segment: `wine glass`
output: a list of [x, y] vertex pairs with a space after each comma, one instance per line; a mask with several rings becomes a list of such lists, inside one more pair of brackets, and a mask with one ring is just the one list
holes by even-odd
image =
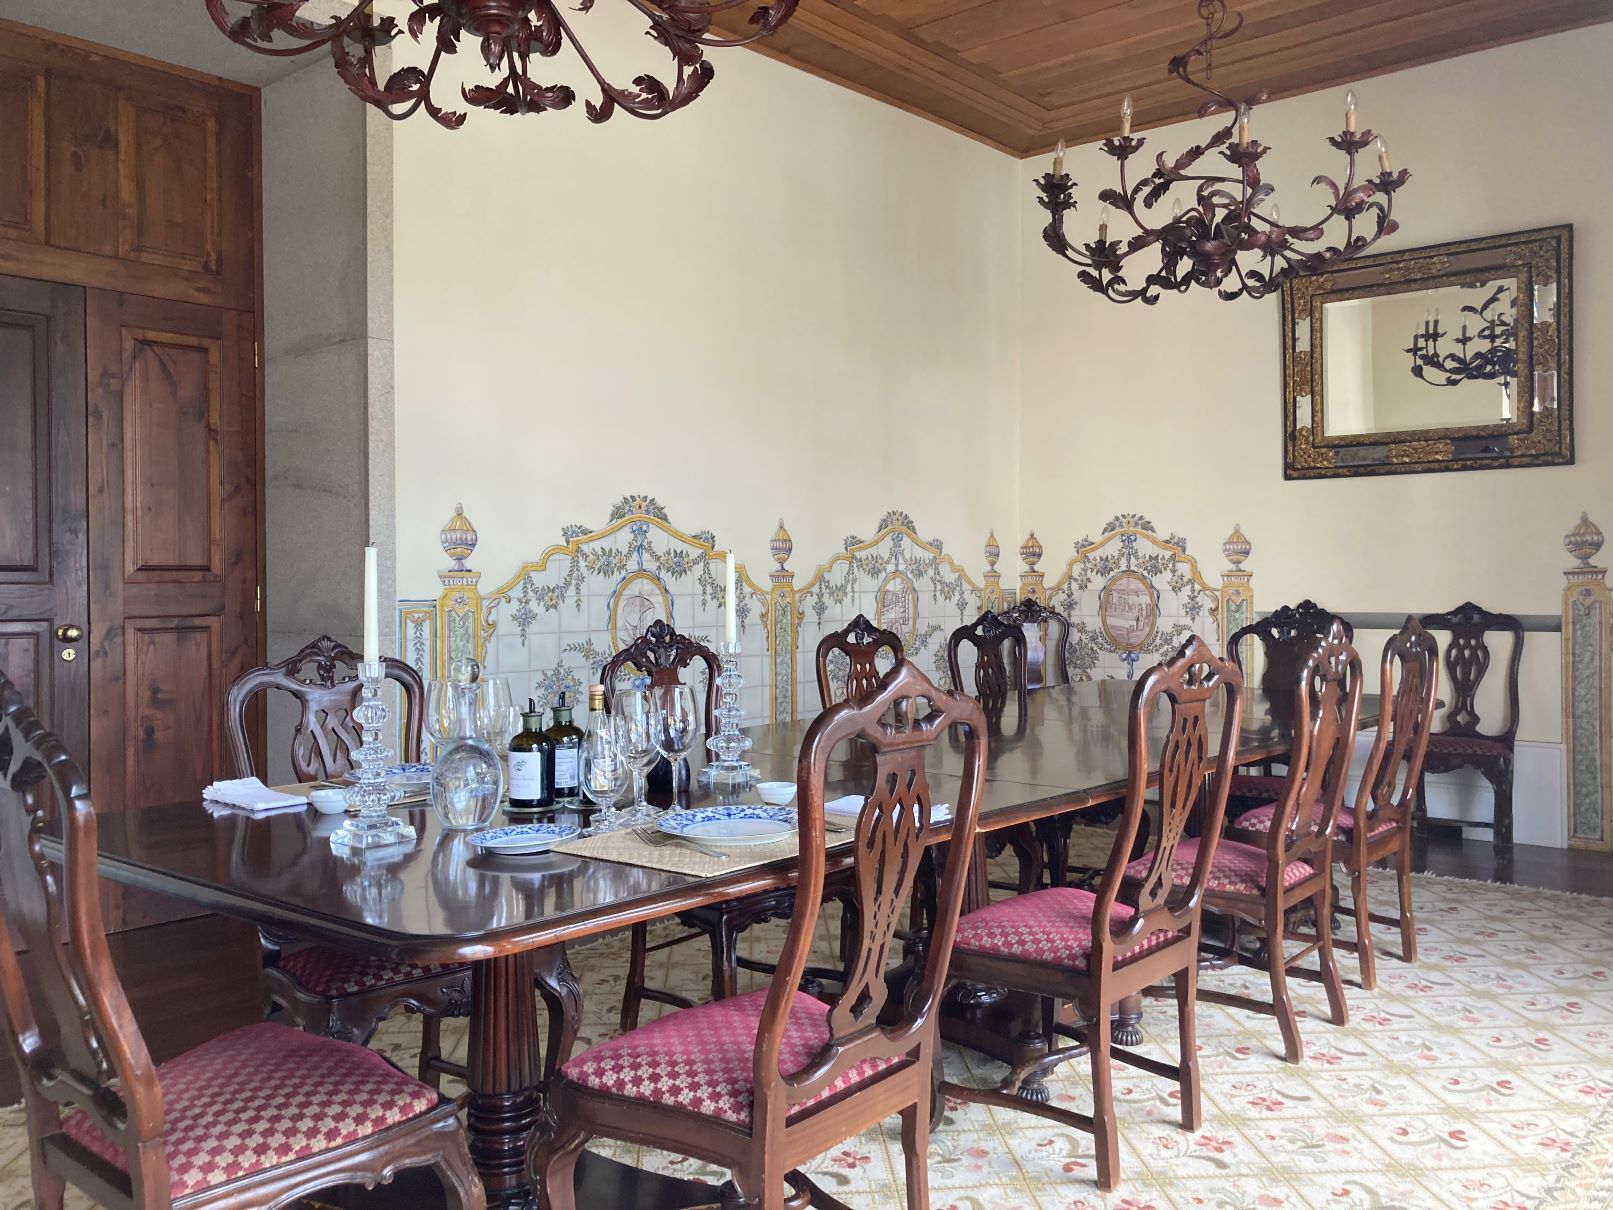
[[656, 740], [654, 708], [647, 688], [636, 683], [633, 687], [617, 695], [613, 712], [616, 744], [632, 771], [634, 798], [629, 821], [634, 824], [648, 823], [655, 815], [645, 796], [646, 775], [661, 755]]
[[701, 722], [692, 688], [682, 683], [659, 686], [652, 691], [653, 707], [652, 721], [657, 749], [672, 765], [674, 798], [675, 802], [686, 802], [687, 788], [685, 758], [697, 743]]
[[424, 712], [424, 729], [433, 746], [433, 752], [439, 754], [456, 735], [456, 701], [451, 683], [443, 680], [433, 680], [427, 684]]
[[506, 677], [492, 677], [484, 680], [478, 702], [478, 728], [483, 738], [502, 755], [507, 755], [509, 740], [519, 728], [519, 713], [514, 706], [510, 680]]
[[578, 753], [579, 786], [583, 793], [598, 809], [586, 831], [587, 835], [601, 835], [621, 828], [629, 818], [628, 813], [617, 809], [614, 804], [628, 783], [629, 764], [617, 745], [612, 721], [607, 717], [584, 737]]

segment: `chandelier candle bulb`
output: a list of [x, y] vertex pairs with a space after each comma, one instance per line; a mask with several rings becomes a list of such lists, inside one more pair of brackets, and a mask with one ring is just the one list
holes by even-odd
[[1347, 91], [1345, 99], [1345, 128], [1348, 133], [1357, 133], [1357, 99], [1353, 89]]
[[1248, 104], [1242, 104], [1238, 107], [1237, 116], [1237, 143], [1240, 148], [1248, 146], [1249, 138], [1250, 112]]
[[1376, 141], [1376, 148], [1379, 167], [1382, 173], [1387, 174], [1391, 173], [1390, 161], [1386, 145], [1380, 136]]
[[1120, 110], [1121, 118], [1121, 126], [1120, 133], [1122, 138], [1130, 136], [1134, 111], [1133, 99], [1130, 94], [1126, 94], [1123, 99]]
[[1108, 228], [1111, 211], [1109, 207], [1105, 206], [1100, 215], [1100, 219], [1098, 231], [1098, 238], [1100, 243], [1107, 243], [1108, 239]]
[[1057, 176], [1062, 176], [1064, 171], [1065, 143], [1061, 137], [1057, 143], [1055, 148], [1052, 166], [1052, 175]]

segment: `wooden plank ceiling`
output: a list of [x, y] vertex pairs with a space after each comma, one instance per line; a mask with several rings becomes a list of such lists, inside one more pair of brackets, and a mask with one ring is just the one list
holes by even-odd
[[[796, 14], [778, 34], [755, 45], [760, 52], [928, 118], [1016, 155], [1045, 153], [1061, 137], [1073, 145], [1117, 134], [1120, 99], [1134, 95], [1136, 130], [1192, 118], [1203, 97], [1166, 74], [1166, 61], [1195, 43], [1204, 31], [1193, 0], [802, 0]], [[1215, 85], [1237, 97], [1265, 88], [1274, 98], [1339, 86], [1383, 73], [1613, 19], [1613, 0], [1243, 0], [1244, 27], [1237, 37], [1215, 47]]]

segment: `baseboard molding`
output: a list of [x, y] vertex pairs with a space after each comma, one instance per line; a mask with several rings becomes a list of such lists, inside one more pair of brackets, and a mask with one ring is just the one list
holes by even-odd
[[[1520, 740], [1515, 747], [1514, 808], [1514, 842], [1558, 848], [1567, 848], [1567, 817], [1565, 747], [1560, 743]], [[1450, 822], [1489, 821], [1493, 816], [1493, 796], [1489, 785], [1477, 770], [1467, 769], [1427, 777], [1426, 790], [1429, 817]], [[1358, 736], [1349, 791], [1353, 797], [1374, 738], [1374, 732], [1364, 731]], [[1464, 836], [1489, 839], [1490, 828], [1464, 828]]]

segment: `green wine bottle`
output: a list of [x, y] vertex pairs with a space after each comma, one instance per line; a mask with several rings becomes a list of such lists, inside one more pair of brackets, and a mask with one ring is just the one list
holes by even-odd
[[565, 692], [560, 692], [553, 710], [553, 722], [546, 735], [552, 745], [553, 793], [556, 804], [574, 807], [581, 803], [579, 757], [583, 732], [572, 720], [572, 708]]
[[553, 808], [555, 800], [553, 780], [555, 766], [553, 742], [543, 729], [543, 715], [533, 700], [529, 699], [529, 710], [523, 713], [523, 729], [509, 742], [509, 801], [511, 810], [528, 811]]

